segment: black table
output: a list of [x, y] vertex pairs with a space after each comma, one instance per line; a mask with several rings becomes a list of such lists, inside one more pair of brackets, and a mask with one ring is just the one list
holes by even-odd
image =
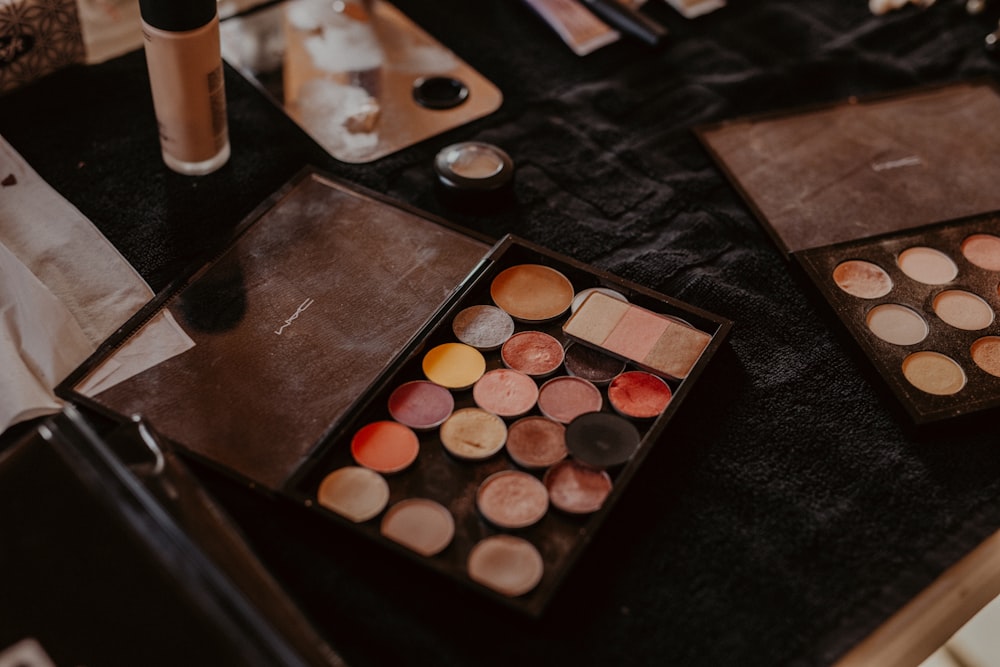
[[[1000, 456], [995, 414], [919, 429], [912, 427], [805, 281], [792, 269], [697, 141], [692, 127], [731, 117], [996, 74], [1000, 69], [983, 48], [983, 36], [995, 26], [995, 13], [970, 18], [961, 2], [939, 0], [935, 6], [874, 17], [863, 0], [732, 0], [728, 8], [691, 22], [654, 1], [647, 11], [670, 27], [669, 45], [655, 52], [625, 41], [581, 59], [573, 55], [527, 8], [512, 0], [403, 2], [399, 8], [504, 90], [505, 103], [498, 113], [370, 164], [349, 166], [334, 160], [233, 70], [226, 70], [233, 157], [221, 171], [195, 180], [170, 173], [160, 161], [143, 53], [133, 52], [98, 66], [68, 68], [0, 100], [0, 132], [40, 174], [96, 224], [154, 288], [162, 288], [183, 268], [210, 255], [253, 207], [308, 164], [495, 237], [510, 232], [736, 321], [733, 334], [541, 619], [524, 619], [335, 530], [299, 509], [274, 502], [209, 470], [197, 469], [273, 572], [333, 646], [352, 664], [558, 664], [825, 665], [837, 659], [1000, 526]], [[434, 193], [431, 161], [438, 148], [466, 138], [503, 146], [517, 163], [516, 207], [490, 217], [459, 216], [441, 205]]]

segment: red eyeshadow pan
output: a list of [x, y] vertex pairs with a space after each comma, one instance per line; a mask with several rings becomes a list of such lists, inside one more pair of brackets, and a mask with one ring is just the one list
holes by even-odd
[[655, 418], [665, 410], [672, 397], [671, 389], [664, 380], [652, 374], [642, 371], [627, 371], [614, 378], [608, 386], [608, 399], [614, 409], [623, 416], [639, 419]]
[[354, 436], [351, 443], [351, 453], [358, 464], [381, 473], [391, 473], [401, 471], [413, 463], [419, 452], [419, 440], [411, 428], [397, 422], [385, 420], [371, 423], [361, 428]]

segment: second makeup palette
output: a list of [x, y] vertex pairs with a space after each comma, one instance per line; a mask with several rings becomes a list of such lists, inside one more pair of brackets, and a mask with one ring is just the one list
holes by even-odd
[[[540, 614], [690, 392], [731, 328], [729, 321], [511, 236], [490, 245], [446, 223], [308, 169], [254, 212], [223, 255], [159, 297], [63, 384], [60, 393], [120, 419], [138, 413], [190, 455], [266, 491], [286, 497], [329, 520], [332, 539], [339, 527], [372, 539], [386, 549], [531, 616]], [[150, 367], [135, 360], [154, 345], [164, 319], [191, 339], [189, 348]]]
[[990, 168], [1000, 151], [1000, 133], [994, 120], [1000, 113], [1000, 94], [991, 80], [926, 88], [810, 109], [732, 120], [698, 129], [698, 135], [780, 247], [803, 268], [916, 424], [935, 421], [1000, 406], [1000, 214], [1000, 193]]

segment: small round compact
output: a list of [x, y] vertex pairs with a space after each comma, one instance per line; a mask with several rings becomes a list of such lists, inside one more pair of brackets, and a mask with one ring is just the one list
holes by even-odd
[[509, 155], [497, 146], [484, 142], [468, 141], [449, 145], [438, 152], [434, 160], [439, 192], [447, 205], [473, 212], [489, 212], [505, 205], [511, 199], [514, 164]]

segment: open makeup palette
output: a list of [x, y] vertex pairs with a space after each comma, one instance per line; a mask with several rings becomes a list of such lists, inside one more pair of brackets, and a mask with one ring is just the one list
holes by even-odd
[[[223, 254], [153, 301], [59, 388], [64, 396], [120, 419], [139, 413], [182, 450], [275, 496], [288, 499], [328, 518], [334, 540], [340, 529], [358, 532], [389, 549], [530, 615], [539, 614], [607, 515], [730, 330], [729, 321], [510, 236], [493, 245], [437, 219], [307, 169], [254, 211]], [[112, 383], [104, 380], [144, 349], [155, 349], [153, 325], [166, 317], [191, 339], [179, 353]]]
[[996, 165], [1000, 155], [1000, 96], [993, 82], [967, 82], [788, 113], [733, 120], [697, 129], [698, 136], [784, 252], [803, 268], [917, 424], [1000, 406], [1000, 212], [1000, 189], [996, 185]]

